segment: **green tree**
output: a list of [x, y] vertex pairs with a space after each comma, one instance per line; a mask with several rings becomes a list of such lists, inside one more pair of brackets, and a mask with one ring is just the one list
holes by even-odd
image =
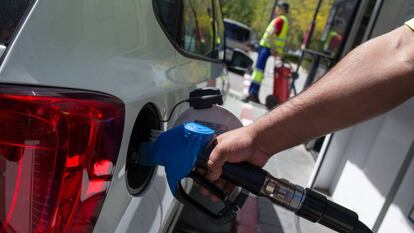
[[246, 0], [223, 0], [222, 3], [222, 8], [224, 17], [232, 19], [236, 21], [238, 21], [247, 25], [250, 25], [252, 21], [255, 16], [252, 9], [255, 7], [256, 1]]
[[[289, 15], [290, 25], [289, 40], [291, 49], [299, 49], [303, 41], [304, 35], [306, 34], [310, 27], [315, 10], [317, 5], [317, 1], [313, 0], [291, 0], [289, 1], [291, 8]], [[321, 6], [321, 7], [317, 16], [316, 21], [315, 27], [311, 43], [311, 47], [315, 48], [318, 43], [324, 28], [332, 6], [334, 0], [323, 0]]]
[[256, 0], [256, 6], [253, 10], [252, 12], [254, 16], [254, 18], [251, 24], [251, 26], [254, 32], [258, 35], [258, 39], [260, 39], [269, 23], [269, 20], [272, 14], [272, 12], [274, 1], [268, 0]]

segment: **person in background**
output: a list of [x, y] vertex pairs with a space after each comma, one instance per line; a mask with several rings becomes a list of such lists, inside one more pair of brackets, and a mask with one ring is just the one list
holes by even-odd
[[326, 38], [323, 42], [323, 44], [322, 51], [327, 54], [333, 56], [335, 56], [342, 43], [343, 39], [344, 29], [344, 23], [336, 23], [329, 31], [327, 34]]
[[289, 3], [281, 3], [277, 5], [275, 10], [276, 18], [271, 21], [266, 30], [259, 44], [258, 55], [257, 61], [252, 76], [252, 81], [249, 88], [249, 94], [243, 100], [243, 102], [247, 102], [251, 101], [253, 102], [260, 103], [258, 95], [261, 83], [263, 81], [264, 77], [265, 66], [268, 58], [270, 55], [277, 56], [283, 56], [284, 49], [286, 42], [286, 38], [288, 30], [288, 21], [287, 14], [289, 10]]

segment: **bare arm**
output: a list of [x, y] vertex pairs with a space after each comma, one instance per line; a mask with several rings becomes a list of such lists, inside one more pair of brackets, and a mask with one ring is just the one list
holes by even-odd
[[221, 166], [226, 162], [233, 162], [248, 161], [259, 166], [263, 166], [271, 155], [304, 142], [308, 140], [357, 123], [387, 111], [407, 100], [414, 95], [414, 32], [406, 26], [402, 26], [386, 34], [361, 45], [350, 53], [327, 74], [307, 90], [272, 111], [249, 126], [225, 133], [217, 138], [217, 145], [210, 155], [208, 177], [212, 180], [216, 180], [221, 175]]
[[414, 33], [406, 25], [364, 44], [353, 51], [334, 67], [330, 72], [304, 92], [257, 121], [251, 128], [256, 135], [260, 148], [267, 153], [272, 154], [301, 143], [305, 141], [354, 124], [360, 122], [384, 112], [400, 104], [414, 95]]

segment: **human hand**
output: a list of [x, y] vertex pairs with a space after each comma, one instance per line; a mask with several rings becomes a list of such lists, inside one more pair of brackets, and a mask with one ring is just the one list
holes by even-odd
[[256, 135], [254, 131], [251, 127], [245, 127], [227, 132], [220, 135], [216, 138], [216, 145], [210, 155], [207, 165], [208, 169], [206, 177], [212, 181], [217, 181], [221, 175], [222, 171], [222, 166], [227, 162], [234, 163], [238, 163], [244, 161], [248, 162], [260, 167], [264, 166], [271, 154], [266, 153], [259, 145], [256, 139]]

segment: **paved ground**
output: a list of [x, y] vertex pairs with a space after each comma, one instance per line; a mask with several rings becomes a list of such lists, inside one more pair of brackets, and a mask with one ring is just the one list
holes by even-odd
[[[256, 206], [250, 204], [244, 205], [251, 210], [257, 211], [257, 213], [239, 217], [244, 217], [247, 222], [257, 223], [257, 227], [247, 226], [242, 226], [236, 230], [229, 225], [225, 225], [220, 227], [204, 218], [200, 218], [199, 221], [194, 221], [186, 222], [177, 233], [202, 232], [210, 233], [213, 232], [219, 233], [230, 232], [247, 232], [251, 233], [255, 232], [266, 233], [324, 233], [333, 232], [323, 227], [303, 220], [298, 223], [294, 214], [280, 207], [274, 205], [266, 199], [262, 198], [254, 199]], [[282, 152], [275, 156], [273, 156], [265, 167], [270, 173], [276, 177], [285, 178], [299, 185], [306, 186], [315, 162], [311, 154], [306, 151], [303, 146], [298, 146]], [[256, 119], [262, 116], [268, 112], [264, 106], [252, 103], [243, 103], [240, 100], [244, 95], [249, 84], [248, 76], [243, 77], [232, 73], [229, 74], [230, 87], [229, 94], [225, 100], [224, 106], [238, 116], [245, 125], [249, 124]], [[266, 96], [271, 93], [273, 85], [273, 74], [272, 69], [274, 61], [271, 57], [266, 65], [265, 78], [261, 88], [259, 97], [263, 103]], [[306, 78], [306, 73], [300, 69], [299, 76], [300, 76], [296, 83], [298, 89], [301, 89]], [[190, 218], [195, 220], [196, 214], [191, 211], [186, 211], [187, 217], [181, 216], [184, 218]], [[283, 140], [283, 134], [278, 138], [274, 140]], [[251, 54], [252, 58], [256, 60], [256, 54]], [[257, 217], [257, 221], [252, 220]]]

